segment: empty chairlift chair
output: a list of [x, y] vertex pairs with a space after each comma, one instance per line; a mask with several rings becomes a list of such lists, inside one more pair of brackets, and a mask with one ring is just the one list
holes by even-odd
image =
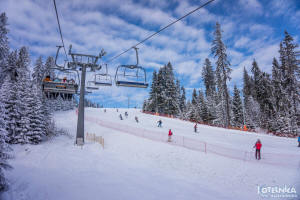
[[97, 86], [112, 86], [112, 80], [110, 75], [108, 74], [107, 65], [105, 65], [105, 71], [102, 73], [95, 74], [94, 84]]
[[95, 87], [95, 82], [93, 81], [88, 81], [87, 84], [86, 89], [89, 91], [98, 90], [99, 89], [96, 85]]
[[146, 88], [148, 87], [148, 83], [146, 81], [146, 72], [144, 68], [140, 66], [138, 66], [139, 62], [138, 57], [138, 52], [136, 47], [132, 47], [135, 49], [136, 53], [137, 64], [135, 65], [122, 65], [118, 66], [116, 71], [115, 78], [115, 82], [116, 86], [134, 87], [141, 88]]

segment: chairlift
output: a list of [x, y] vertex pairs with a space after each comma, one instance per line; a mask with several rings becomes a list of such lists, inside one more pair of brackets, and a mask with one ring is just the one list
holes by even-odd
[[148, 83], [146, 81], [146, 71], [143, 67], [139, 66], [138, 52], [136, 47], [133, 47], [136, 52], [136, 57], [137, 61], [136, 65], [122, 65], [118, 66], [116, 71], [115, 78], [115, 82], [116, 86], [133, 87], [142, 88], [146, 88], [148, 87]]
[[100, 73], [96, 74], [95, 75], [94, 84], [97, 86], [112, 86], [112, 81], [111, 77], [108, 73], [107, 64], [105, 64], [105, 72]]
[[[51, 99], [55, 99], [59, 96], [66, 100], [70, 100], [72, 99], [74, 94], [77, 94], [78, 90], [79, 79], [79, 75], [78, 71], [70, 69], [56, 68], [50, 68], [50, 70], [53, 70], [54, 74], [50, 75], [49, 71], [44, 78], [42, 84], [42, 89], [47, 98]], [[58, 73], [55, 73], [56, 70], [58, 70]]]
[[87, 84], [86, 89], [89, 90], [98, 90], [99, 89], [96, 85], [95, 87], [94, 81], [88, 81]]

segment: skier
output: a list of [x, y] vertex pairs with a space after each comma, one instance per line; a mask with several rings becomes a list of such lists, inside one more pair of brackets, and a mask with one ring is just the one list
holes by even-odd
[[138, 124], [139, 120], [138, 122], [138, 118], [139, 117], [135, 116], [135, 120]]
[[194, 131], [196, 134], [197, 130], [197, 122], [194, 126]]
[[118, 108], [117, 111], [118, 113]]
[[128, 115], [127, 110], [125, 113], [125, 116], [127, 119]]
[[171, 142], [171, 138], [173, 134], [171, 130], [172, 129], [169, 129], [168, 138], [168, 142]]
[[158, 122], [158, 127], [162, 127], [162, 123], [161, 118]]
[[119, 116], [120, 120], [123, 120], [121, 113]]
[[105, 114], [106, 113], [106, 109], [104, 109]]
[[298, 147], [300, 147], [300, 135], [299, 133], [298, 140]]
[[260, 160], [261, 158], [260, 150], [261, 150], [262, 145], [260, 140], [258, 139], [254, 146], [252, 147], [255, 148], [256, 148], [255, 157], [256, 159]]

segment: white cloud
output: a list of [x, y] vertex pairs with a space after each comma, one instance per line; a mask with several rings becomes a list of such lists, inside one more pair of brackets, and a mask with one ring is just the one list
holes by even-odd
[[243, 7], [244, 11], [245, 11], [252, 14], [259, 14], [259, 15], [263, 13], [263, 7], [260, 3], [259, 1], [255, 0], [239, 0], [239, 4]]

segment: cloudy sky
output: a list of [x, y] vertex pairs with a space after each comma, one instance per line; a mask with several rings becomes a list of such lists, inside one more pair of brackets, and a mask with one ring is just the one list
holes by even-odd
[[[214, 2], [186, 18], [145, 43], [139, 46], [140, 65], [147, 69], [147, 77], [150, 82], [153, 70], [157, 70], [166, 63], [170, 61], [174, 67], [176, 76], [186, 88], [189, 97], [193, 88], [203, 88], [201, 77], [202, 66], [205, 58], [209, 57], [214, 65], [215, 61], [210, 51], [215, 23], [219, 22], [223, 31], [223, 36], [233, 71], [231, 75], [232, 79], [230, 83], [231, 89], [235, 83], [240, 87], [243, 67], [250, 69], [252, 61], [256, 59], [259, 65], [264, 71], [271, 72], [271, 65], [273, 57], [278, 57], [279, 43], [284, 36], [284, 30], [288, 31], [298, 43], [300, 34], [300, 0], [215, 0]], [[149, 35], [202, 4], [206, 2], [205, 0], [146, 0], [142, 1], [128, 0], [56, 0], [66, 48], [72, 43], [74, 52], [97, 55], [102, 48], [108, 53], [101, 62], [104, 63], [123, 51], [131, 47]], [[22, 46], [29, 46], [33, 66], [36, 58], [41, 55], [45, 60], [47, 56], [55, 56], [56, 46], [61, 44], [52, 0], [0, 0], [0, 12], [7, 12], [9, 24], [9, 39], [11, 48], [16, 49]], [[127, 106], [129, 97], [131, 106], [141, 106], [143, 99], [147, 97], [149, 89], [119, 88], [114, 86], [102, 88], [88, 97], [106, 106]], [[107, 65], [109, 72], [113, 77], [118, 65], [135, 63], [135, 52], [132, 50]], [[87, 76], [92, 79], [93, 73]]]

